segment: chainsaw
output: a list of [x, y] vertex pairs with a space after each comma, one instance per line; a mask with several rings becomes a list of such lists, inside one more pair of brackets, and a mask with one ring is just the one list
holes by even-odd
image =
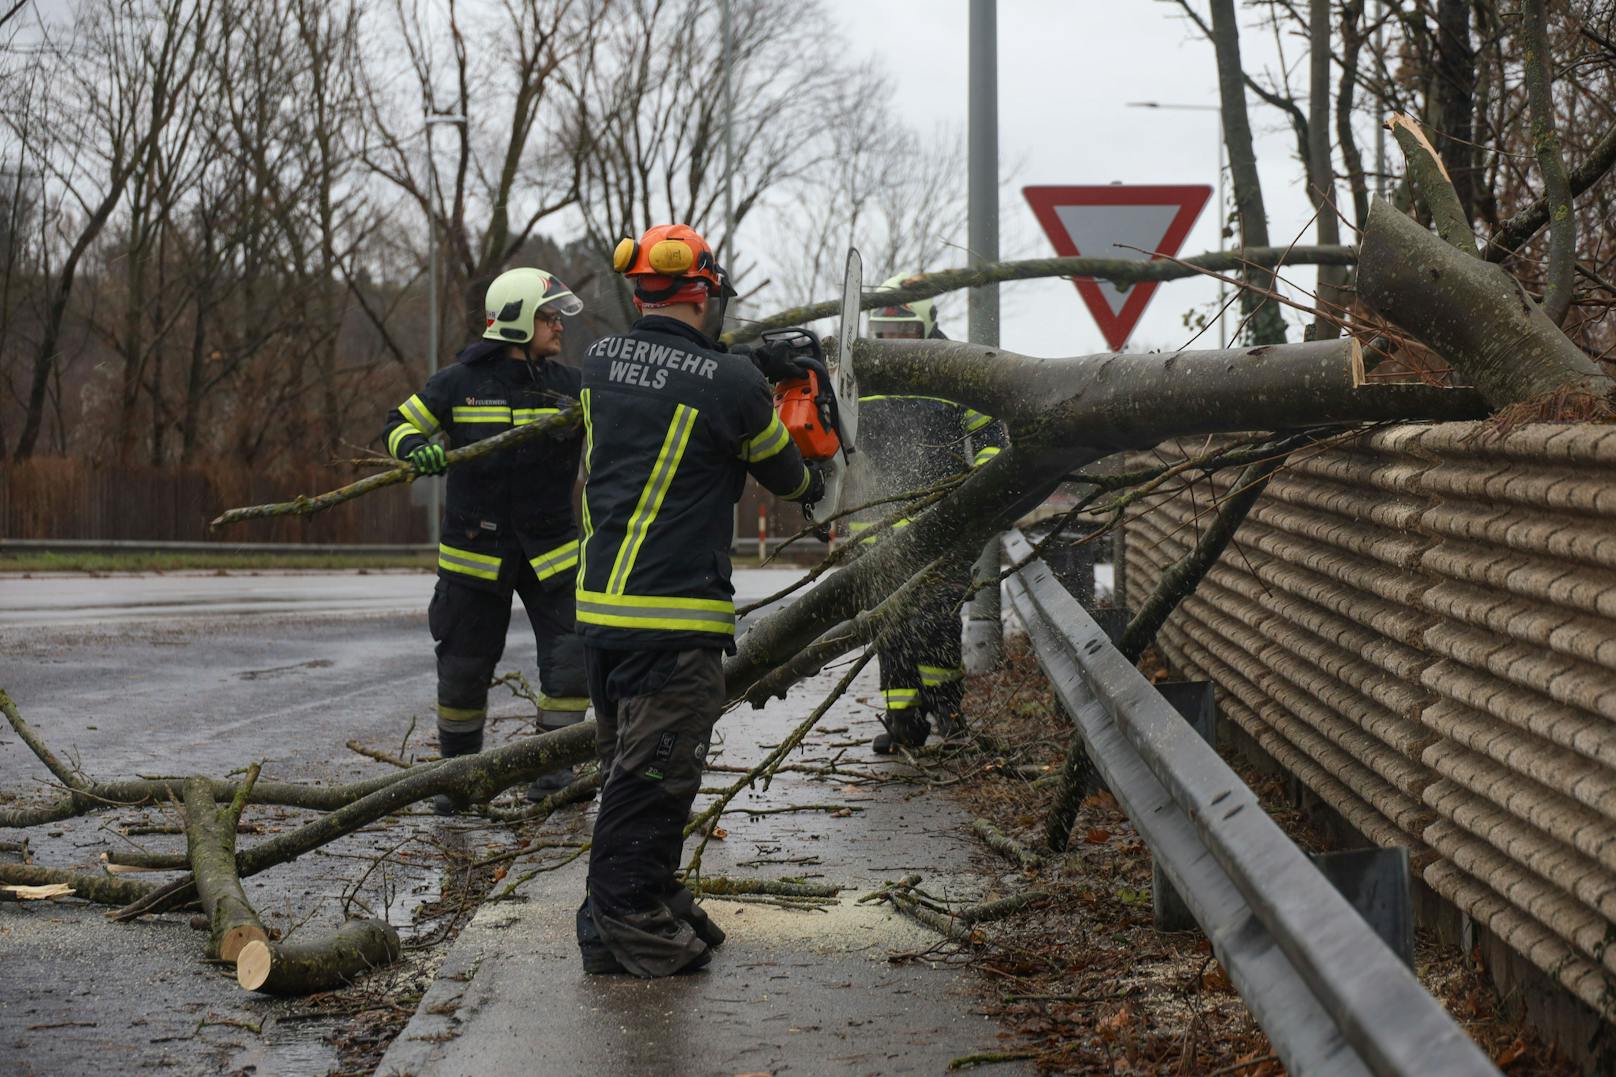
[[774, 388], [774, 404], [779, 417], [805, 461], [811, 464], [829, 464], [840, 453], [844, 464], [849, 453], [856, 451], [842, 425], [839, 404], [818, 338], [806, 330], [791, 328], [763, 333], [764, 342], [787, 345], [791, 357], [803, 372], [801, 377], [779, 381]]

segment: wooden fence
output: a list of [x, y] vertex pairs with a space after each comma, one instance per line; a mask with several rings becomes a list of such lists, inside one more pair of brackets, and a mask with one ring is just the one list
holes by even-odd
[[347, 469], [314, 466], [271, 476], [245, 467], [174, 468], [131, 468], [100, 466], [79, 459], [37, 458], [0, 467], [0, 537], [19, 539], [164, 541], [275, 542], [402, 544], [428, 541], [426, 510], [413, 500], [409, 486], [388, 488], [307, 519], [286, 518], [241, 524], [220, 535], [209, 535], [207, 522], [227, 508], [289, 499], [330, 489], [358, 477]]

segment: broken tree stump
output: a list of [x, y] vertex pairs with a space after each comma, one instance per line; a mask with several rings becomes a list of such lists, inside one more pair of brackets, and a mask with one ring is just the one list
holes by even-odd
[[1366, 305], [1450, 362], [1495, 409], [1561, 392], [1607, 398], [1616, 383], [1570, 340], [1505, 270], [1453, 247], [1381, 199], [1373, 200], [1362, 243], [1357, 292]]

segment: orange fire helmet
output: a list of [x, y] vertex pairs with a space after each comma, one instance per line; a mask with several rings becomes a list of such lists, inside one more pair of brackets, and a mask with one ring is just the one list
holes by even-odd
[[636, 297], [653, 302], [679, 301], [673, 298], [695, 281], [704, 282], [708, 294], [727, 297], [735, 294], [726, 274], [703, 237], [685, 223], [651, 227], [638, 240], [623, 238], [613, 253], [613, 269], [636, 282]]

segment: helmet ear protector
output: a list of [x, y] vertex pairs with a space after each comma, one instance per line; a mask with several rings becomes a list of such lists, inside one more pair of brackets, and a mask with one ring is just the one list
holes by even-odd
[[639, 252], [639, 244], [637, 240], [625, 237], [617, 245], [613, 252], [612, 263], [614, 271], [620, 274], [626, 273], [636, 260]]
[[[710, 250], [704, 248], [697, 254], [685, 240], [664, 238], [652, 244], [646, 254], [645, 262], [652, 273], [667, 276], [699, 275], [704, 271], [716, 270], [716, 263]], [[629, 272], [639, 261], [641, 250], [640, 241], [624, 237], [615, 248], [612, 262], [614, 270], [620, 274]]]

